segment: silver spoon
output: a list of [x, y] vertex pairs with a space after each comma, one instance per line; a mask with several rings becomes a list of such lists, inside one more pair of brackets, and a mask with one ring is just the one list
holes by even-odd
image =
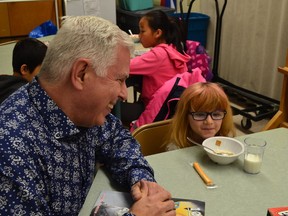
[[222, 150], [215, 150], [211, 148], [204, 146], [195, 142], [193, 142], [191, 138], [187, 137], [187, 140], [193, 144], [194, 144], [203, 148], [204, 148], [208, 149], [214, 153], [219, 155], [230, 156], [234, 154], [234, 153]]

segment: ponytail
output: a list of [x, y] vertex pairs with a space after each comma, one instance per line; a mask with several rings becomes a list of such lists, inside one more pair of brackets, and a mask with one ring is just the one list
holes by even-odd
[[170, 36], [167, 40], [167, 43], [172, 44], [174, 45], [179, 52], [183, 54], [186, 49], [186, 39], [185, 34], [186, 36], [185, 28], [183, 24], [182, 20], [176, 17], [169, 17], [170, 25]]

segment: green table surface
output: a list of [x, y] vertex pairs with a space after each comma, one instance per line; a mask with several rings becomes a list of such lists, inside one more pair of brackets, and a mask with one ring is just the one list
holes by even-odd
[[[229, 165], [219, 165], [212, 162], [201, 148], [196, 146], [153, 155], [145, 157], [154, 169], [157, 182], [171, 192], [172, 196], [176, 198], [196, 199], [197, 200], [205, 201], [205, 216], [265, 216], [268, 208], [273, 207], [288, 206], [288, 129], [280, 128], [271, 130], [238, 137], [235, 137], [242, 142], [246, 136], [250, 136], [264, 138], [267, 142], [261, 172], [258, 174], [248, 174], [243, 171], [243, 155], [236, 161]], [[121, 191], [122, 189], [114, 183], [110, 181], [108, 176], [104, 170], [100, 169], [97, 174], [81, 211], [79, 215], [89, 215], [101, 191], [106, 190], [116, 190]], [[208, 189], [194, 169], [188, 163], [198, 161], [204, 171], [219, 187], [215, 189]]]

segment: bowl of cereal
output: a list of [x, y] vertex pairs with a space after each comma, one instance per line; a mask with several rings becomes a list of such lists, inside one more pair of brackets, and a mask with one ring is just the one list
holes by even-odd
[[244, 153], [244, 144], [241, 142], [233, 138], [229, 137], [219, 136], [214, 136], [216, 137], [211, 137], [204, 140], [202, 144], [209, 158], [216, 163], [222, 165], [230, 164], [231, 163], [238, 159], [239, 156]]

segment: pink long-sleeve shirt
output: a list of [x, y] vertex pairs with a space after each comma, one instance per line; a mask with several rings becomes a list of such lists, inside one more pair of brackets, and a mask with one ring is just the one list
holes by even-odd
[[176, 74], [188, 71], [186, 63], [190, 60], [190, 56], [186, 54], [182, 54], [175, 49], [173, 45], [163, 44], [158, 45], [142, 55], [131, 59], [130, 66], [130, 75], [142, 75], [143, 77], [142, 89], [141, 98], [146, 106], [151, 99], [153, 94], [167, 81], [176, 75]]

